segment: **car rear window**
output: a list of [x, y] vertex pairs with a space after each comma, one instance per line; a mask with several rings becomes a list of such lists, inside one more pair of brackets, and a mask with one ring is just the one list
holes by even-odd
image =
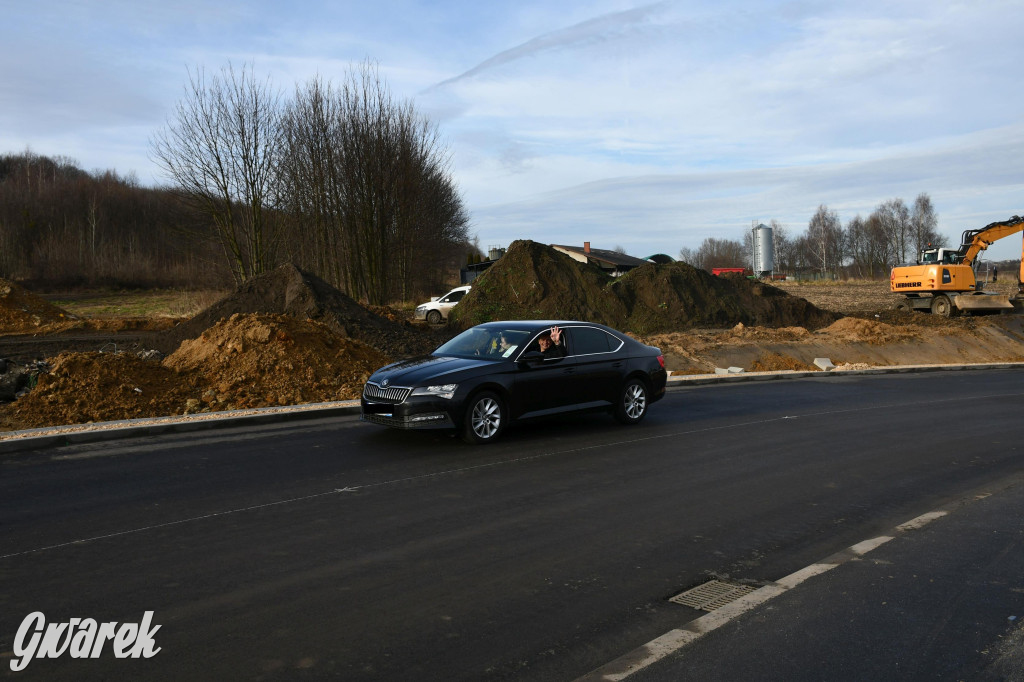
[[590, 327], [571, 328], [572, 347], [574, 355], [583, 355], [601, 353], [606, 353], [620, 345], [618, 341], [602, 330]]

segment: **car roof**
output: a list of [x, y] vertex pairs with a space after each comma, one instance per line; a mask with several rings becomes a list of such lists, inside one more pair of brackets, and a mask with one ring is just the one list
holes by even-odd
[[510, 320], [506, 321], [495, 321], [481, 324], [476, 326], [487, 328], [494, 328], [499, 327], [503, 329], [530, 331], [537, 330], [554, 326], [564, 327], [581, 326], [592, 326], [613, 331], [615, 330], [604, 325], [597, 323], [585, 321], [561, 320]]

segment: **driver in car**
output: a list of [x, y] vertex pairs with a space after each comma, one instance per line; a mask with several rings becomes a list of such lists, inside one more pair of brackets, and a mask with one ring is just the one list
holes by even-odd
[[562, 342], [561, 331], [558, 326], [553, 326], [549, 332], [545, 332], [538, 337], [538, 344], [541, 352], [546, 358], [557, 357], [565, 357], [567, 353], [565, 346]]

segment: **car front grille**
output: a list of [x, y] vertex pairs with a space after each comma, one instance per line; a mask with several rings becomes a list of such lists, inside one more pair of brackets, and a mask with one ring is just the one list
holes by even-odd
[[390, 387], [384, 388], [372, 382], [367, 382], [364, 387], [364, 397], [375, 401], [395, 404], [402, 403], [408, 396], [411, 391], [410, 387]]

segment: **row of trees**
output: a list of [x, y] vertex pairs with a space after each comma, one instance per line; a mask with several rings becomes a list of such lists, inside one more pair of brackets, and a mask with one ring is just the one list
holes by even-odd
[[[899, 197], [880, 203], [867, 218], [857, 215], [843, 225], [837, 212], [824, 205], [819, 206], [802, 235], [791, 235], [788, 227], [772, 219], [775, 270], [788, 272], [816, 272], [824, 275], [842, 273], [861, 278], [886, 277], [892, 265], [913, 260], [918, 252], [930, 245], [946, 244], [946, 237], [937, 233], [937, 217], [928, 193], [920, 193], [910, 208]], [[701, 268], [750, 266], [752, 260], [752, 230], [741, 240], [706, 238], [698, 249], [681, 249], [679, 259]]]
[[134, 177], [121, 177], [112, 171], [87, 173], [66, 157], [47, 158], [28, 152], [0, 156], [0, 277], [27, 280], [37, 287], [97, 286], [142, 287], [220, 287], [227, 282], [215, 261], [215, 253], [198, 245], [186, 243], [182, 238], [186, 229], [195, 227], [189, 214], [169, 191], [140, 187]]
[[237, 70], [229, 66], [210, 78], [203, 71], [190, 72], [190, 83], [171, 120], [153, 139], [153, 155], [187, 205], [207, 218], [235, 282], [257, 275], [286, 259], [312, 270], [351, 295], [378, 304], [411, 297], [444, 286], [469, 249], [468, 218], [449, 169], [449, 159], [435, 125], [417, 113], [410, 102], [395, 102], [374, 66], [367, 63], [351, 71], [339, 86], [317, 79], [298, 86], [288, 102], [266, 82], [258, 81], [250, 67]]
[[30, 280], [37, 286], [107, 285], [120, 286], [221, 286], [240, 282], [290, 261], [317, 274], [354, 297], [378, 304], [418, 298], [445, 288], [477, 243], [468, 236], [468, 218], [449, 170], [448, 156], [435, 127], [405, 102], [395, 102], [373, 65], [365, 64], [349, 72], [340, 87], [318, 79], [297, 87], [289, 101], [249, 69], [227, 66], [214, 76], [191, 71], [185, 94], [165, 127], [151, 140], [152, 156], [171, 182], [166, 188], [147, 188], [113, 171], [86, 173], [67, 157], [49, 158], [30, 153], [0, 156], [0, 276]]

